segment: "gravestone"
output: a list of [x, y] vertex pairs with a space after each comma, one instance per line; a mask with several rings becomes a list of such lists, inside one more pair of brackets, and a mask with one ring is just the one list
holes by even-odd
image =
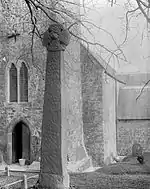
[[64, 51], [66, 47], [69, 43], [70, 37], [68, 31], [63, 28], [61, 24], [52, 24], [44, 34], [43, 40], [43, 44], [47, 49], [46, 75], [45, 82], [45, 87], [44, 100], [43, 111], [42, 130], [41, 153], [41, 162], [40, 169], [41, 169], [39, 181], [41, 189], [42, 188], [56, 189], [61, 188], [69, 188], [69, 176], [67, 172], [67, 153], [68, 148], [67, 143], [67, 130], [68, 125], [66, 122], [67, 116], [64, 114], [67, 108], [66, 104], [67, 100], [67, 94], [64, 82], [64, 71], [63, 73], [64, 65]]
[[139, 143], [135, 143], [134, 145], [133, 143], [132, 150], [132, 156], [134, 157], [141, 156], [143, 153], [143, 149]]

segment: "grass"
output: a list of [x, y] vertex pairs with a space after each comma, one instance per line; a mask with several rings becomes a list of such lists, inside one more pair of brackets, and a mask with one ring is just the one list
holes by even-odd
[[[147, 174], [124, 174], [116, 175], [118, 174], [103, 173], [102, 171], [98, 170], [94, 172], [82, 173], [76, 173], [70, 174], [70, 183], [73, 189], [134, 189], [132, 188], [139, 189], [150, 189], [150, 173], [149, 175]], [[37, 179], [35, 179], [33, 183], [35, 183]], [[15, 187], [18, 188], [20, 187]]]
[[144, 158], [145, 162], [142, 166], [141, 164], [137, 162], [136, 158], [132, 157], [126, 158], [125, 162], [115, 163], [117, 164], [111, 164], [107, 166], [103, 166], [102, 168], [95, 171], [96, 172], [72, 174], [70, 175], [71, 181], [71, 185], [75, 187], [73, 188], [80, 189], [134, 189], [132, 188], [139, 189], [150, 189], [150, 153], [144, 153]]
[[124, 174], [122, 175], [111, 175], [98, 172], [89, 172], [91, 173], [87, 173], [75, 174], [71, 175], [71, 184], [73, 187], [74, 185], [76, 189], [130, 189], [134, 188], [139, 189], [150, 189], [150, 175], [139, 175], [141, 174], [135, 175]]
[[74, 189], [150, 189], [150, 153], [148, 154], [144, 154], [145, 164], [142, 165], [137, 162], [135, 158], [132, 157], [126, 158], [126, 161], [121, 163], [112, 164], [108, 166], [104, 166], [100, 169], [97, 170], [93, 172], [83, 173], [70, 173], [70, 180], [71, 188]]
[[[10, 176], [9, 177], [4, 174], [1, 174], [0, 177], [0, 188], [6, 185], [14, 182], [23, 178], [23, 175], [26, 174], [28, 178], [29, 177], [35, 175], [35, 173], [30, 173], [16, 172], [10, 172]], [[32, 183], [36, 183], [33, 181], [37, 179], [31, 179], [30, 182]], [[21, 183], [17, 184], [17, 185], [21, 185], [19, 184]], [[14, 188], [16, 188], [15, 186]]]
[[108, 174], [116, 175], [131, 174], [129, 175], [140, 174], [149, 174], [150, 176], [150, 167], [145, 164], [141, 165], [142, 164], [132, 164], [124, 162], [122, 163], [118, 163], [107, 166], [105, 166], [102, 168], [97, 170], [96, 172]]

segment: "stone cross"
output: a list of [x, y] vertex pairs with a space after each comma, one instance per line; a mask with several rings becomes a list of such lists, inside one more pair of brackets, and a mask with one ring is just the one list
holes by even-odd
[[65, 112], [65, 98], [67, 101], [67, 95], [66, 90], [64, 84], [64, 61], [63, 54], [66, 47], [69, 44], [70, 38], [69, 32], [63, 28], [63, 26], [59, 24], [52, 24], [44, 34], [43, 40], [43, 44], [47, 49], [47, 58], [46, 69], [45, 88], [44, 101], [43, 112], [42, 131], [41, 154], [41, 168], [40, 177], [39, 181], [41, 188], [57, 189], [58, 188], [69, 188], [69, 176], [67, 172], [67, 148], [68, 150], [67, 143], [67, 138], [66, 134], [67, 128]]

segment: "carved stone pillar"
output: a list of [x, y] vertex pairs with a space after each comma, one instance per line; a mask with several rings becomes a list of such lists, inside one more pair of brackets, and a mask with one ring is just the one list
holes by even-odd
[[41, 163], [40, 184], [41, 188], [57, 189], [58, 188], [69, 188], [69, 176], [67, 172], [67, 148], [68, 150], [66, 132], [68, 127], [66, 123], [65, 108], [66, 108], [65, 104], [66, 95], [67, 97], [66, 90], [64, 84], [64, 77], [63, 73], [64, 61], [63, 55], [66, 47], [69, 43], [70, 38], [68, 33], [61, 25], [57, 24], [52, 24], [49, 28], [44, 34], [43, 40], [43, 44], [47, 49], [47, 58], [46, 69], [45, 88], [44, 100], [43, 113], [42, 132], [41, 153]]

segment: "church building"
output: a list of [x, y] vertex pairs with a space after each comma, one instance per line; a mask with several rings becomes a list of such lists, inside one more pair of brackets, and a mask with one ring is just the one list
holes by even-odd
[[[17, 163], [20, 158], [31, 160], [39, 160], [40, 155], [42, 119], [43, 113], [43, 104], [45, 88], [45, 81], [46, 49], [42, 45], [40, 39], [36, 38], [32, 45], [32, 37], [29, 32], [30, 26], [28, 17], [23, 18], [23, 22], [19, 22], [19, 15], [23, 15], [21, 1], [14, 1], [10, 8], [5, 4], [1, 4], [0, 15], [1, 18], [0, 23], [0, 105], [0, 149], [4, 155], [4, 159], [8, 164]], [[70, 110], [66, 112], [69, 129], [67, 133], [68, 139], [68, 159], [69, 163], [75, 163], [84, 160], [84, 164], [82, 170], [92, 165], [97, 166], [101, 165], [110, 161], [111, 154], [117, 155], [116, 146], [116, 128], [117, 94], [117, 87], [120, 80], [116, 74], [115, 70], [104, 61], [100, 56], [96, 56], [82, 44], [73, 37], [71, 37], [71, 41], [64, 54], [65, 67], [60, 69], [64, 69], [66, 88], [68, 92], [67, 101]], [[45, 32], [50, 23], [41, 22], [41, 27]], [[19, 33], [14, 37], [14, 32]]]

